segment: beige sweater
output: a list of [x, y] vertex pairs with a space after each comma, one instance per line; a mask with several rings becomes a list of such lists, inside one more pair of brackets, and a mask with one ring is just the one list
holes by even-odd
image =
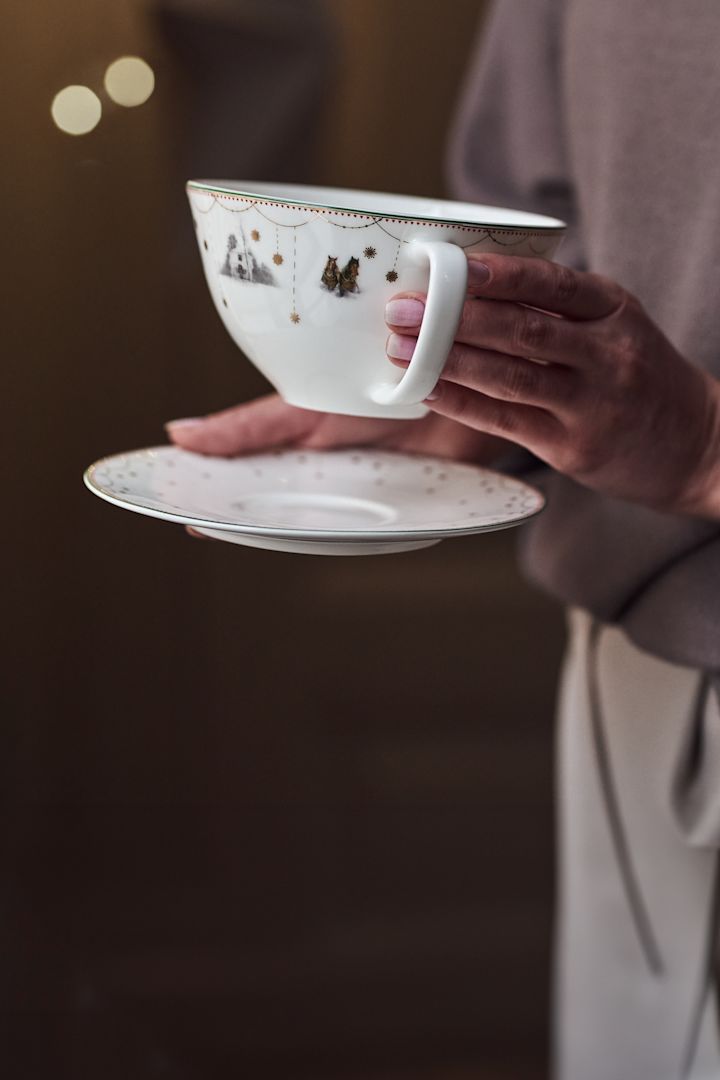
[[[693, 362], [720, 376], [720, 1], [711, 0], [496, 0], [467, 88], [451, 147], [451, 179], [458, 198], [535, 209], [567, 220], [572, 228], [560, 258], [612, 277], [638, 296], [669, 338]], [[720, 523], [665, 515], [625, 501], [604, 497], [546, 469], [541, 482], [549, 497], [548, 509], [523, 533], [522, 554], [528, 576], [564, 602], [583, 607], [605, 621], [620, 623], [640, 647], [669, 660], [720, 672]]]

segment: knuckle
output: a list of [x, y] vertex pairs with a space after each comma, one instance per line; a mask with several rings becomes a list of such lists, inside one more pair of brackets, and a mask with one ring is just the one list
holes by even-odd
[[477, 328], [477, 322], [483, 302], [473, 298], [464, 304], [456, 335], [461, 338], [467, 339], [472, 337]]
[[624, 394], [633, 392], [637, 386], [640, 378], [641, 358], [641, 351], [634, 335], [630, 333], [624, 333], [616, 338], [612, 352], [613, 356], [613, 379], [616, 390]]
[[634, 297], [613, 279], [599, 273], [587, 272], [587, 279], [594, 287], [597, 293], [602, 295], [608, 299], [612, 306], [612, 314], [617, 314], [623, 310], [632, 302], [637, 303]]
[[454, 343], [449, 352], [442, 373], [442, 377], [451, 379], [454, 381], [462, 382], [466, 370], [465, 351], [463, 347], [457, 343]]
[[476, 417], [472, 405], [472, 399], [470, 394], [457, 387], [450, 387], [445, 389], [443, 399], [446, 405], [451, 405], [453, 419], [470, 426], [476, 426]]
[[520, 355], [527, 355], [531, 356], [543, 353], [550, 344], [551, 331], [549, 321], [543, 314], [527, 310], [516, 318], [512, 338], [514, 347]]
[[568, 442], [562, 449], [558, 455], [557, 466], [560, 471], [571, 476], [579, 475], [584, 472], [584, 456], [583, 451], [576, 438]]
[[593, 440], [586, 432], [573, 431], [562, 452], [559, 464], [562, 471], [577, 476], [589, 475], [596, 469], [599, 463], [598, 449]]
[[558, 301], [562, 303], [567, 303], [571, 301], [576, 297], [579, 287], [579, 279], [576, 273], [567, 266], [558, 265], [556, 271], [555, 290], [555, 296]]
[[622, 333], [616, 338], [614, 349], [616, 361], [620, 364], [626, 366], [632, 366], [636, 363], [638, 355], [638, 348], [635, 336], [631, 333]]
[[518, 259], [512, 257], [508, 257], [505, 262], [504, 267], [505, 287], [507, 292], [512, 295], [518, 295], [522, 294], [526, 279], [526, 272], [524, 264]]
[[525, 401], [534, 396], [537, 385], [537, 374], [525, 362], [514, 363], [510, 362], [507, 366], [503, 376], [503, 397], [510, 402]]
[[495, 430], [502, 435], [511, 436], [516, 433], [520, 425], [520, 417], [518, 413], [508, 408], [503, 408], [501, 402], [494, 411], [493, 421]]

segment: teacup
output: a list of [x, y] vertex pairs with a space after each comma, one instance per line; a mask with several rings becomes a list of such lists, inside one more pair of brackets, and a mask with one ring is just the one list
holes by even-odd
[[[561, 221], [534, 214], [480, 205], [373, 192], [258, 182], [190, 181], [187, 188], [207, 282], [217, 310], [233, 339], [288, 403], [305, 408], [345, 414], [412, 419], [427, 413], [423, 402], [439, 378], [454, 338], [466, 296], [468, 252], [490, 252], [552, 258], [566, 229]], [[394, 293], [412, 289], [427, 294], [425, 313], [412, 360], [404, 371], [393, 366], [386, 358], [385, 304]]]

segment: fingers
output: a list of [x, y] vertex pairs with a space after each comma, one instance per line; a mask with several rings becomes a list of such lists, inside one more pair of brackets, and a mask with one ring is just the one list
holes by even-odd
[[455, 340], [466, 345], [489, 349], [519, 357], [533, 358], [571, 367], [580, 366], [594, 357], [599, 338], [593, 331], [592, 324], [575, 322], [505, 301], [475, 299], [465, 302]]
[[330, 414], [323, 414], [310, 433], [299, 440], [297, 445], [308, 449], [323, 450], [378, 443], [387, 438], [397, 431], [406, 429], [406, 421], [396, 421], [380, 418]]
[[[455, 337], [456, 341], [467, 345], [522, 357], [545, 360], [575, 368], [596, 358], [602, 353], [604, 336], [592, 322], [575, 322], [517, 304], [504, 301], [477, 298], [466, 301]], [[389, 328], [396, 333], [416, 337], [419, 332], [424, 306], [420, 298], [406, 295], [395, 298], [388, 303], [385, 313]]]
[[479, 254], [468, 256], [468, 290], [471, 295], [528, 305], [578, 320], [592, 320], [606, 317], [622, 307], [626, 294], [623, 289], [616, 283], [599, 275], [578, 271], [544, 259], [494, 254]]
[[557, 444], [563, 432], [562, 426], [556, 418], [541, 408], [499, 400], [446, 381], [440, 380], [427, 403], [434, 412], [480, 431], [509, 440], [543, 457], [547, 448]]
[[405, 422], [368, 417], [357, 417], [307, 410], [288, 405], [278, 395], [271, 395], [205, 417], [170, 422], [165, 426], [170, 439], [177, 445], [194, 452], [224, 456], [230, 456], [261, 451], [276, 447], [294, 446], [318, 450], [380, 442], [405, 427]]
[[[543, 259], [494, 254], [468, 256], [468, 290], [471, 298], [465, 303], [456, 337], [462, 343], [519, 356], [575, 366], [604, 355], [603, 320], [619, 312], [630, 298], [618, 284], [601, 276], [577, 271]], [[424, 297], [418, 293], [401, 293], [391, 299], [386, 308], [386, 321], [392, 331], [414, 335], [418, 333], [424, 311]]]
[[291, 443], [304, 437], [313, 429], [320, 414], [288, 405], [278, 395], [270, 395], [205, 417], [169, 422], [165, 428], [172, 442], [185, 449], [198, 453], [228, 456], [252, 452]]
[[185, 530], [187, 534], [194, 538], [199, 539], [205, 541], [217, 542], [215, 537], [211, 537], [197, 530], [190, 526], [185, 526]]
[[[576, 373], [562, 366], [543, 364], [521, 358], [456, 343], [451, 350], [442, 373], [442, 380], [455, 383], [503, 401], [540, 406], [560, 414], [573, 404], [578, 388]], [[415, 338], [392, 334], [387, 343], [387, 352], [390, 358], [406, 365], [409, 361], [415, 346]]]

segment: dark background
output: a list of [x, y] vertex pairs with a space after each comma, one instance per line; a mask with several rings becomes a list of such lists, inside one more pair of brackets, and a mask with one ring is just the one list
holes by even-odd
[[[233, 1076], [350, 1080], [465, 1080], [486, 1077], [531, 1080], [545, 1076], [552, 890], [552, 707], [562, 636], [560, 612], [519, 580], [510, 533], [460, 540], [396, 557], [321, 559], [192, 541], [179, 528], [122, 512], [93, 499], [80, 483], [83, 469], [97, 456], [163, 441], [163, 421], [222, 407], [267, 389], [224, 332], [204, 285], [182, 184], [191, 175], [285, 179], [443, 195], [443, 144], [483, 6], [475, 0], [407, 0], [130, 3], [95, 0], [6, 0], [3, 18], [3, 319], [4, 549], [0, 854], [0, 1070], [4, 1078], [213, 1080]], [[126, 53], [142, 55], [156, 70], [156, 93], [136, 110], [113, 106], [101, 90], [106, 64]], [[53, 127], [48, 109], [55, 93], [69, 83], [87, 83], [103, 97], [104, 118], [93, 134], [71, 138]]]

